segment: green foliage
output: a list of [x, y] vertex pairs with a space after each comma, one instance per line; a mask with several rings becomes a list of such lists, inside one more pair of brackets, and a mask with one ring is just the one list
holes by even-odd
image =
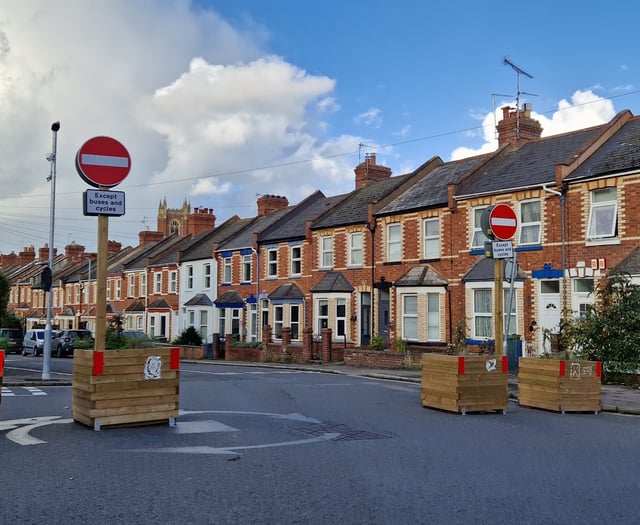
[[10, 342], [8, 338], [4, 337], [0, 337], [0, 350], [8, 350], [9, 348], [9, 344]]
[[257, 349], [262, 348], [262, 344], [261, 342], [249, 341], [244, 342], [240, 341], [233, 341], [235, 342], [231, 345], [234, 347], [243, 348], [248, 348]]
[[463, 314], [456, 324], [454, 328], [453, 336], [451, 342], [449, 346], [449, 353], [455, 355], [465, 355], [468, 353], [467, 350], [466, 335], [467, 331], [467, 322], [466, 318]]
[[399, 353], [406, 353], [407, 349], [407, 343], [404, 339], [400, 338], [397, 338], [395, 342], [396, 344], [396, 351]]
[[17, 328], [22, 329], [22, 323], [20, 318], [16, 316], [12, 313], [6, 312], [4, 316], [0, 317], [0, 327], [5, 328]]
[[191, 326], [186, 328], [174, 342], [174, 344], [183, 345], [198, 346], [202, 345], [202, 338], [195, 328], [195, 327]]
[[126, 349], [151, 348], [157, 346], [155, 342], [149, 339], [134, 338], [122, 335], [121, 331], [110, 326], [107, 329], [105, 336], [105, 349]]
[[636, 372], [640, 366], [640, 287], [633, 284], [628, 276], [617, 274], [609, 277], [596, 291], [596, 302], [587, 308], [584, 316], [563, 323], [561, 327], [561, 347], [577, 358], [603, 362], [603, 372]]
[[9, 299], [10, 293], [10, 282], [6, 276], [0, 271], [0, 319], [3, 319], [7, 313], [7, 307]]
[[378, 334], [374, 334], [371, 338], [371, 340], [369, 346], [370, 350], [380, 351], [384, 350], [386, 346], [386, 343], [384, 339]]

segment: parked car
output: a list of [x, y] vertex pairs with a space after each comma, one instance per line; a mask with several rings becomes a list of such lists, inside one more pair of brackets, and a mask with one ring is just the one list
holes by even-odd
[[44, 347], [45, 331], [44, 329], [32, 329], [27, 331], [23, 339], [23, 344], [22, 355], [27, 355], [31, 353], [36, 357], [43, 354]]
[[18, 353], [22, 352], [23, 344], [23, 334], [21, 329], [17, 328], [0, 328], [0, 339], [7, 341], [5, 351], [7, 354], [13, 352]]
[[58, 331], [54, 336], [52, 340], [52, 354], [58, 357], [63, 357], [67, 355], [73, 355], [75, 348], [92, 348], [94, 341], [91, 331], [83, 329], [67, 329]]

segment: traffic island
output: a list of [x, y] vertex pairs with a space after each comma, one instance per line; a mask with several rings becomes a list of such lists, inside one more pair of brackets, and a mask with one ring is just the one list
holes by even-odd
[[459, 413], [495, 411], [505, 413], [508, 406], [508, 360], [506, 356], [454, 356], [434, 354], [422, 354], [422, 373], [421, 396], [423, 406]]
[[72, 408], [73, 420], [97, 430], [103, 427], [131, 426], [166, 423], [173, 426], [178, 415], [179, 405], [179, 374], [180, 352], [179, 348], [143, 348], [96, 351], [90, 350], [76, 350], [74, 354], [73, 379], [72, 385], [73, 395]]
[[582, 361], [560, 360], [540, 358], [520, 358], [519, 362], [518, 383], [518, 401], [520, 406], [544, 409], [564, 413], [568, 411], [573, 412], [593, 412], [597, 414], [602, 409], [601, 396], [601, 382], [602, 366], [600, 362], [590, 361]]

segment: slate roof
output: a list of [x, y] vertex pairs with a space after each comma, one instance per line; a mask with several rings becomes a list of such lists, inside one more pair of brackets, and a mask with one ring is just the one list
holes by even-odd
[[483, 155], [446, 163], [433, 169], [429, 174], [417, 182], [395, 199], [374, 214], [379, 216], [444, 205], [448, 204], [448, 185], [457, 181], [463, 176], [484, 162], [490, 159], [492, 155]]
[[518, 189], [555, 183], [555, 166], [564, 163], [588, 144], [600, 134], [608, 124], [598, 126], [560, 135], [552, 136], [525, 143], [517, 149], [498, 155], [482, 169], [460, 183], [455, 192], [456, 197], [465, 197], [484, 194], [501, 193]]
[[149, 304], [147, 308], [150, 309], [170, 309], [169, 305], [165, 299], [157, 299]]
[[219, 308], [242, 308], [244, 305], [244, 300], [238, 292], [234, 290], [230, 290], [225, 292], [213, 302]]
[[640, 245], [634, 248], [626, 255], [624, 259], [608, 272], [609, 274], [622, 273], [628, 273], [629, 275], [636, 276], [640, 275]]
[[290, 206], [279, 210], [274, 211], [264, 216], [260, 216], [256, 218], [246, 227], [235, 235], [219, 245], [215, 252], [229, 251], [252, 248], [254, 241], [254, 233], [260, 233], [290, 212], [294, 208]]
[[273, 292], [268, 296], [270, 301], [278, 301], [282, 302], [301, 301], [304, 299], [304, 295], [298, 286], [294, 283], [285, 283], [280, 286]]
[[350, 283], [343, 275], [341, 272], [329, 271], [324, 276], [319, 283], [309, 290], [313, 293], [321, 293], [340, 292], [349, 293], [353, 292], [355, 288]]
[[273, 243], [284, 240], [290, 240], [304, 238], [306, 235], [306, 227], [307, 221], [315, 219], [330, 209], [350, 194], [343, 194], [331, 197], [325, 197], [322, 192], [316, 191], [300, 203], [287, 215], [263, 231], [258, 237], [260, 244]]
[[185, 301], [184, 306], [212, 306], [213, 302], [206, 293], [198, 293], [186, 302]]
[[[487, 258], [480, 256], [476, 261], [468, 272], [463, 276], [462, 281], [467, 282], [490, 281], [494, 280], [495, 259]], [[526, 277], [518, 265], [516, 280], [520, 281], [525, 279]]]
[[405, 174], [387, 179], [367, 184], [367, 185], [354, 191], [327, 212], [314, 221], [311, 226], [312, 229], [332, 228], [334, 227], [355, 224], [363, 224], [367, 222], [368, 218], [368, 204], [376, 202], [383, 198], [396, 189], [409, 178], [413, 174]]
[[564, 180], [571, 181], [592, 178], [613, 173], [640, 168], [640, 120], [636, 117], [625, 124], [588, 159]]
[[124, 310], [126, 312], [144, 312], [145, 308], [144, 304], [140, 301], [133, 301], [132, 303], [127, 306]]
[[404, 275], [394, 282], [394, 286], [398, 287], [421, 286], [446, 286], [448, 281], [428, 264], [423, 266], [415, 266], [408, 270]]
[[211, 231], [209, 231], [203, 236], [197, 239], [182, 252], [181, 262], [196, 261], [196, 260], [211, 259], [213, 256], [213, 245], [225, 240], [252, 222], [254, 218], [246, 219], [239, 219], [236, 215], [226, 221], [218, 227]]
[[[146, 270], [147, 266], [147, 259], [152, 258], [168, 250], [177, 243], [181, 242], [182, 238], [175, 234], [168, 237], [159, 242], [154, 243], [150, 246], [145, 245], [138, 247], [142, 250], [131, 255], [133, 256], [122, 263], [122, 268], [116, 271]], [[112, 273], [112, 267], [108, 270]]]

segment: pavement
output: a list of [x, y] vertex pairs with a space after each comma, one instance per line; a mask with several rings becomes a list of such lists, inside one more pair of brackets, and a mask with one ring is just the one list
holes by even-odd
[[[385, 380], [401, 381], [421, 384], [421, 370], [387, 369], [378, 369], [347, 366], [342, 363], [322, 364], [309, 364], [299, 365], [295, 364], [232, 362], [217, 360], [183, 360], [184, 363], [210, 364], [214, 365], [285, 369], [363, 377]], [[627, 414], [640, 416], [640, 388], [628, 386], [606, 384], [601, 386], [602, 411]], [[22, 368], [14, 368], [5, 364], [3, 383], [4, 387], [19, 386], [69, 386], [73, 383], [69, 375], [50, 373], [51, 378], [43, 381], [41, 372]], [[517, 400], [518, 384], [517, 374], [508, 376], [510, 398]]]

